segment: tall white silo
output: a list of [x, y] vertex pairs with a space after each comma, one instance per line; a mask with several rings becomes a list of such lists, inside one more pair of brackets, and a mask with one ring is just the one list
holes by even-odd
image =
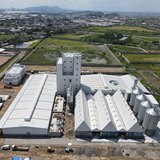
[[141, 124], [143, 122], [146, 111], [148, 108], [152, 108], [151, 107], [148, 101], [143, 101], [140, 103], [140, 107], [138, 113], [138, 117], [137, 115], [138, 120], [140, 123]]
[[136, 88], [132, 90], [131, 96], [129, 104], [132, 108], [133, 107], [135, 102], [136, 96], [140, 94], [139, 90], [137, 89], [139, 88]]
[[158, 122], [160, 117], [160, 113], [159, 108], [149, 108], [148, 110], [147, 108], [145, 115], [144, 120], [142, 125], [146, 134], [150, 136], [154, 135], [155, 133], [155, 131], [157, 127]]
[[133, 106], [133, 111], [135, 114], [139, 114], [138, 113], [140, 107], [140, 103], [146, 99], [144, 98], [143, 94], [139, 94], [141, 95], [137, 95], [135, 99], [134, 108]]

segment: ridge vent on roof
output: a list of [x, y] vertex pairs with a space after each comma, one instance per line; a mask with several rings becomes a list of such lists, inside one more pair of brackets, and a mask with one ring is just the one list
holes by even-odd
[[28, 110], [28, 111], [25, 116], [24, 119], [26, 121], [30, 121], [33, 114], [38, 100], [40, 96], [45, 83], [48, 76], [48, 75], [45, 74], [43, 77], [43, 78], [36, 93], [31, 105], [29, 109]]

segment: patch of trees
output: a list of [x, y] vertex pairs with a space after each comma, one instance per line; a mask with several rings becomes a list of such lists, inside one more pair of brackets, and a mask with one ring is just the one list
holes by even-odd
[[123, 34], [110, 31], [111, 32], [107, 32], [104, 34], [96, 34], [88, 36], [82, 38], [82, 40], [84, 40], [88, 42], [92, 42], [105, 43], [109, 43], [123, 45], [128, 44], [131, 40], [131, 36], [129, 36], [125, 39], [124, 40], [122, 39], [124, 36]]

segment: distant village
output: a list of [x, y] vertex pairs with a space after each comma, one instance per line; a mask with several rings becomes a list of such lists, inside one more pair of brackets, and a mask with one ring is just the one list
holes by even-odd
[[0, 39], [0, 43], [1, 47], [5, 45], [8, 45], [9, 42], [20, 42], [47, 37], [53, 35], [51, 34], [71, 32], [75, 29], [82, 28], [80, 27], [95, 26], [102, 26], [125, 25], [129, 25], [146, 26], [152, 28], [159, 28], [160, 26], [160, 22], [159, 18], [154, 18], [142, 17], [138, 18], [137, 15], [133, 15], [112, 13], [92, 12], [88, 11], [84, 12], [62, 13], [53, 14], [49, 13], [42, 13], [44, 14], [38, 13], [16, 12], [10, 12], [0, 11], [0, 35], [16, 34], [24, 34], [24, 36], [20, 36], [12, 37], [9, 39], [3, 39], [3, 43]]

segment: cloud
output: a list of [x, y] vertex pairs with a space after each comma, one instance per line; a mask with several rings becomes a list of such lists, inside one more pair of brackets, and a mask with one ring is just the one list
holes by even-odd
[[0, 8], [9, 8], [13, 7], [18, 8], [23, 8], [33, 6], [42, 6], [46, 5], [51, 6], [55, 6], [55, 5], [68, 9], [90, 10], [94, 10], [113, 11], [141, 11], [160, 12], [160, 0], [0, 0]]

